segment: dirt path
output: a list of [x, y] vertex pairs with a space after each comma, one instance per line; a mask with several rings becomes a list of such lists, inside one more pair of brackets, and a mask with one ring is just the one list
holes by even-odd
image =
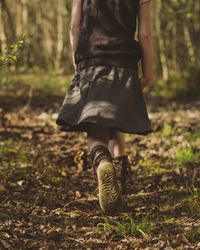
[[1, 111], [0, 147], [0, 249], [124, 249], [200, 249], [200, 197], [199, 193], [200, 183], [200, 160], [199, 156], [200, 142], [200, 102], [183, 103], [173, 102], [163, 104], [151, 101], [149, 107], [151, 120], [155, 132], [148, 136], [126, 135], [127, 146], [126, 152], [129, 156], [132, 173], [128, 186], [128, 193], [125, 197], [136, 226], [143, 222], [143, 216], [148, 215], [148, 223], [143, 225], [142, 233], [136, 230], [131, 234], [125, 226], [128, 232], [116, 231], [115, 222], [129, 222], [127, 215], [111, 217], [103, 217], [99, 208], [97, 197], [97, 185], [92, 172], [84, 159], [87, 153], [86, 134], [67, 133], [59, 132], [55, 122], [55, 109], [48, 108], [44, 113], [40, 108], [31, 107], [24, 113], [20, 113], [15, 109]]

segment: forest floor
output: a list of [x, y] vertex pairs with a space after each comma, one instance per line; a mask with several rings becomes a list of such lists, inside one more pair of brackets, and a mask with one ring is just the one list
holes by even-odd
[[125, 134], [126, 142], [126, 153], [128, 154], [131, 167], [131, 174], [128, 186], [128, 193], [124, 196], [130, 211], [117, 216], [104, 216], [99, 207], [97, 193], [97, 184], [92, 171], [83, 159], [87, 152], [86, 133], [68, 133], [60, 132], [55, 122], [56, 115], [63, 100], [66, 86], [65, 79], [58, 87], [48, 78], [29, 84], [35, 80], [21, 77], [12, 80], [7, 78], [1, 81], [0, 100], [0, 116], [1, 120], [0, 135], [0, 249], [135, 249], [200, 249], [200, 154], [200, 101], [147, 99], [148, 109], [154, 132], [146, 136]]

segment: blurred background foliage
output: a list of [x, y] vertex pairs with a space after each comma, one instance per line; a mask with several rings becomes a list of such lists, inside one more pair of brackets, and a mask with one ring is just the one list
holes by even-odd
[[[53, 73], [57, 75], [73, 74], [74, 70], [71, 55], [71, 50], [69, 36], [69, 26], [70, 20], [71, 0], [59, 0], [55, 1], [51, 0], [46, 1], [32, 0], [0, 0], [0, 65], [6, 64], [6, 67], [0, 67], [1, 72], [0, 83], [5, 82], [5, 75], [33, 74], [37, 75]], [[167, 0], [163, 1], [159, 0], [152, 0], [152, 23], [154, 47], [155, 75], [155, 83], [150, 95], [164, 97], [193, 97], [200, 96], [200, 86], [199, 82], [200, 76], [200, 52], [199, 48], [200, 34], [200, 1], [192, 0]]]

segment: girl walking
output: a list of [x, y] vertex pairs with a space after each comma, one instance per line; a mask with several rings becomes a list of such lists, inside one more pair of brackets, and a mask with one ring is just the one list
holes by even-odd
[[[151, 0], [72, 0], [72, 7], [70, 33], [70, 37], [75, 74], [69, 87], [56, 121], [63, 131], [72, 131], [87, 132], [89, 158], [98, 182], [99, 202], [100, 206], [104, 213], [114, 213], [123, 210], [124, 206], [122, 195], [128, 175], [127, 167], [129, 166], [128, 157], [125, 153], [125, 144], [124, 133], [137, 134], [145, 135], [152, 132], [151, 124], [148, 115], [143, 95], [142, 89], [152, 81], [153, 73], [153, 58], [151, 34]], [[121, 175], [118, 183], [115, 166], [118, 164], [121, 168]], [[138, 77], [138, 64], [141, 59], [142, 77]], [[138, 31], [138, 41], [134, 39], [136, 31]]]

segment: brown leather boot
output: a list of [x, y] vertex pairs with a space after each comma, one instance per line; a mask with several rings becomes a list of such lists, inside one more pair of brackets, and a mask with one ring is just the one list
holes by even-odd
[[127, 182], [130, 177], [131, 174], [130, 169], [130, 165], [128, 159], [128, 155], [121, 155], [123, 156], [113, 157], [113, 163], [116, 170], [116, 173], [119, 185], [120, 191], [123, 195], [124, 194], [127, 192]]
[[104, 213], [111, 214], [122, 211], [125, 206], [125, 205], [122, 198], [117, 181], [117, 178], [115, 173], [115, 169], [113, 165], [113, 159], [111, 155], [109, 150], [103, 145], [95, 145], [97, 146], [93, 147], [89, 156], [90, 161], [91, 165], [93, 168], [95, 177], [96, 177], [98, 182], [99, 202], [100, 206]]

